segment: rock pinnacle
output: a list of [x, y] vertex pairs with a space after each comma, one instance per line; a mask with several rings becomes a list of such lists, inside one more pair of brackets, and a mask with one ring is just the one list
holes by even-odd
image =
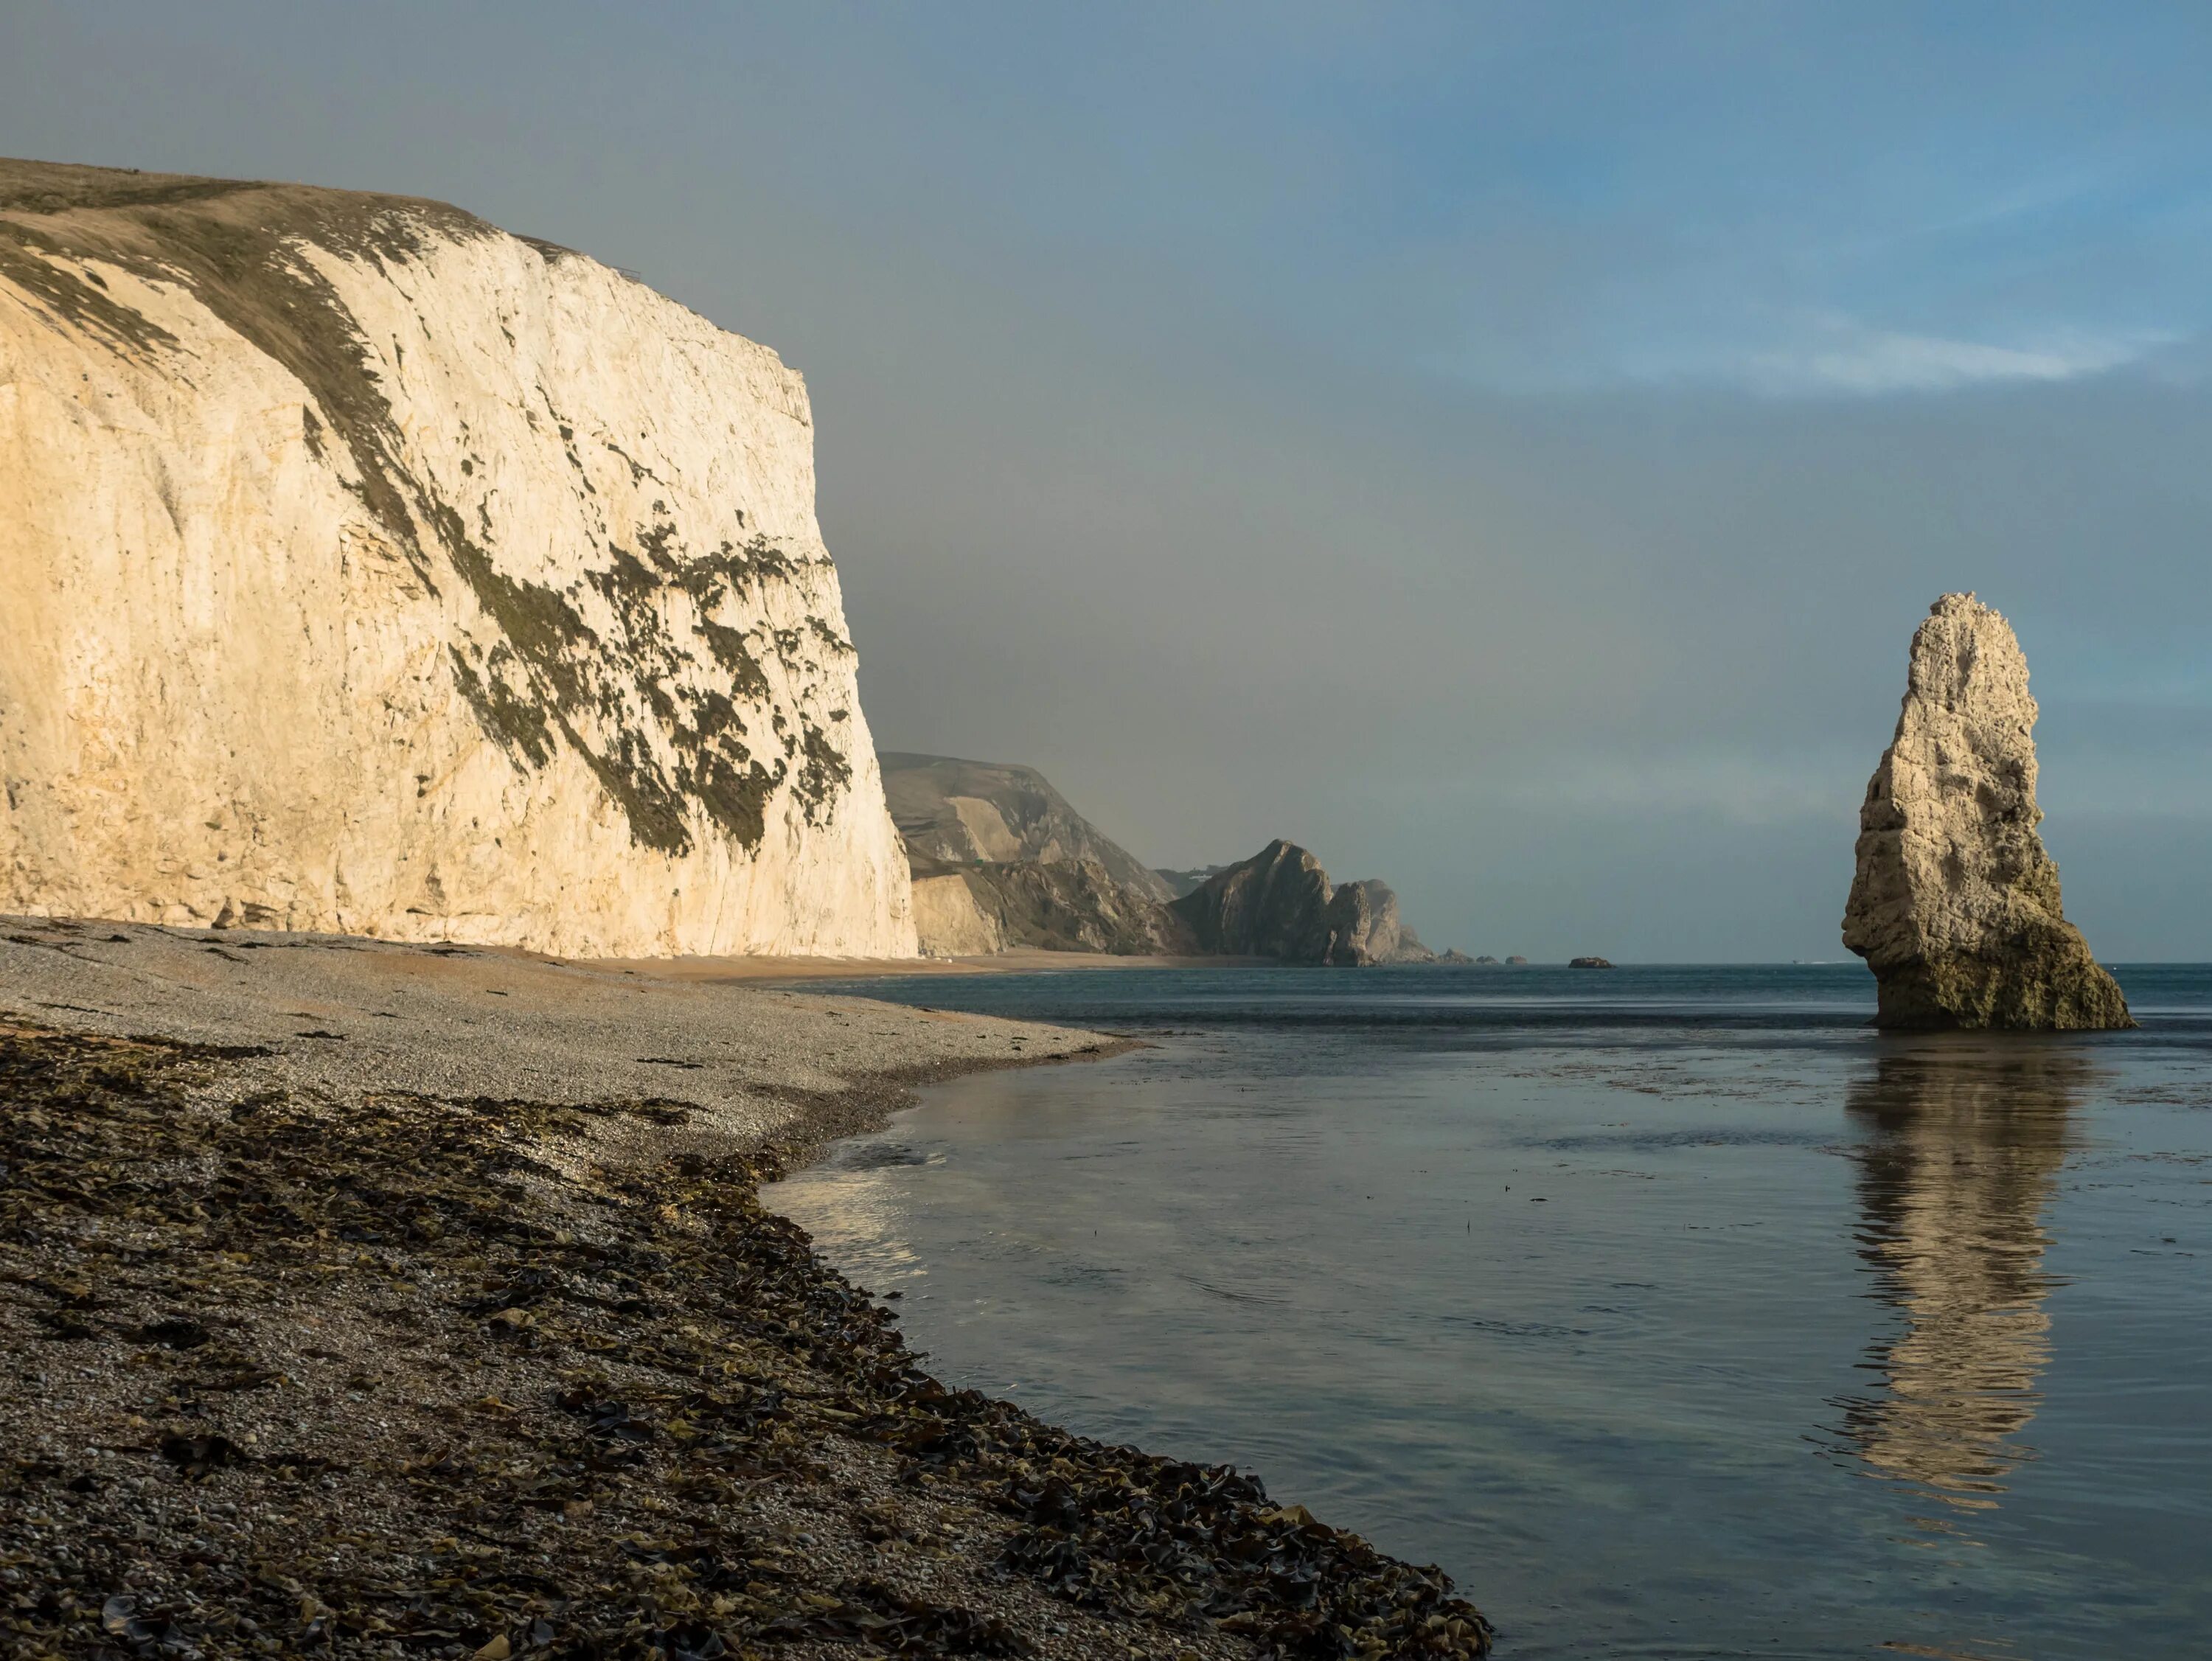
[[2043, 1030], [2132, 1028], [2124, 995], [2063, 914], [2058, 870], [2041, 844], [2033, 728], [2038, 714], [2022, 652], [2006, 619], [1966, 592], [1942, 596], [1913, 636], [1908, 685], [1894, 738], [1870, 780], [1861, 815], [1855, 876], [1843, 924], [1843, 943], [1867, 961], [1879, 979], [1877, 1025], [1891, 1029], [1995, 1028]]

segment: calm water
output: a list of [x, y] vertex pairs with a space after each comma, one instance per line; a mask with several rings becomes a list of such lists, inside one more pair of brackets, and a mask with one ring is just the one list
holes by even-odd
[[848, 990], [918, 1003], [1052, 1018], [1143, 1034], [1155, 1047], [1109, 1062], [986, 1075], [931, 1091], [922, 1106], [775, 1191], [837, 1264], [878, 1292], [900, 1291], [908, 1337], [939, 1371], [1094, 1435], [1257, 1470], [1273, 1488], [1412, 1559], [1442, 1562], [1498, 1625], [1504, 1657], [2197, 1658], [2212, 1647], [2212, 967], [2122, 970], [2143, 1032], [2070, 1040], [1886, 1040], [1868, 1031], [1872, 982], [1857, 965], [1784, 968], [1127, 972], [872, 983]]

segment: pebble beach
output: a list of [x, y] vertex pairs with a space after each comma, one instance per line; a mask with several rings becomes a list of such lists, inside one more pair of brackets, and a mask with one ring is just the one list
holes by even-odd
[[1486, 1653], [1489, 1628], [1440, 1572], [1398, 1563], [1234, 1471], [1095, 1443], [932, 1378], [899, 1337], [896, 1311], [823, 1265], [798, 1228], [760, 1207], [757, 1187], [838, 1137], [883, 1124], [917, 1083], [971, 1070], [1103, 1057], [1127, 1042], [1061, 1028], [822, 996], [757, 975], [575, 963], [494, 949], [16, 918], [0, 930], [0, 1323], [13, 1379], [0, 1482], [0, 1633], [12, 1655], [632, 1655], [1449, 1656]]

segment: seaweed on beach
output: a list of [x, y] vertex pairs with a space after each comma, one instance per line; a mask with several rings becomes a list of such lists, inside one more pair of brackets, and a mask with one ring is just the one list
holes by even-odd
[[922, 1373], [887, 1311], [819, 1263], [803, 1233], [758, 1203], [777, 1155], [718, 1132], [682, 1103], [630, 1101], [583, 1106], [372, 1094], [337, 1104], [240, 1070], [239, 1058], [182, 1046], [0, 1030], [0, 1331], [15, 1379], [0, 1404], [0, 1647], [13, 1657], [377, 1656], [594, 1658], [818, 1656], [1474, 1657], [1488, 1652], [1489, 1628], [1438, 1569], [1409, 1567], [1268, 1496], [1255, 1477], [1088, 1441]]

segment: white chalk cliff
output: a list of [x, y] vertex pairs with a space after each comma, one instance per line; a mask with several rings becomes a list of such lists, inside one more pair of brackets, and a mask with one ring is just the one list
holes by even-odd
[[804, 383], [775, 355], [585, 256], [509, 235], [449, 207], [407, 198], [0, 161], [0, 910], [502, 943], [580, 955], [769, 953], [911, 955], [916, 948], [908, 872], [859, 702], [838, 579], [815, 522], [812, 427]]
[[1007, 949], [1008, 942], [995, 919], [984, 912], [966, 875], [957, 870], [914, 876], [912, 885], [917, 937], [921, 951], [927, 955], [946, 957], [994, 955]]
[[1878, 978], [1878, 1024], [1898, 1028], [2106, 1028], [2134, 1026], [2119, 988], [2063, 915], [2058, 872], [2040, 840], [2033, 727], [2039, 711], [2028, 688], [2028, 667], [2010, 625], [1968, 592], [1941, 596], [1913, 636], [1907, 688], [1894, 737], [1868, 785], [1842, 935], [1846, 948], [1865, 958]]

